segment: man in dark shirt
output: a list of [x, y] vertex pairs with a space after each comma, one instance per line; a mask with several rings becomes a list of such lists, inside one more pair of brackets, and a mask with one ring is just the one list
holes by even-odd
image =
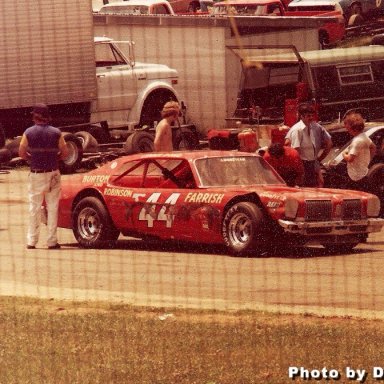
[[60, 196], [61, 184], [61, 177], [59, 169], [59, 159], [65, 159], [68, 155], [68, 150], [63, 136], [60, 130], [49, 125], [50, 117], [50, 113], [48, 107], [43, 104], [37, 104], [32, 111], [32, 118], [35, 124], [26, 130], [21, 140], [19, 150], [20, 157], [28, 161], [31, 169], [28, 178], [29, 220], [27, 239], [27, 249], [34, 249], [39, 239], [39, 234], [41, 218], [41, 207], [45, 198], [47, 210], [47, 243], [48, 249], [60, 249], [57, 237], [58, 205]]

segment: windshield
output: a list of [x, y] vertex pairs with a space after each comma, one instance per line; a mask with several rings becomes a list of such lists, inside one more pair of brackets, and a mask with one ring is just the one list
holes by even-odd
[[196, 168], [198, 172], [202, 187], [233, 186], [238, 186], [264, 184], [284, 184], [284, 182], [262, 158], [255, 156], [246, 156], [242, 157], [236, 156], [230, 156], [226, 157], [219, 157], [200, 159], [196, 161]]
[[146, 5], [127, 5], [123, 7], [115, 6], [114, 6], [102, 8], [99, 13], [105, 13], [124, 14], [142, 15], [150, 13], [149, 12], [149, 7]]
[[214, 9], [213, 13], [216, 14], [243, 15], [264, 15], [266, 14], [264, 5], [243, 5], [239, 4], [241, 5], [225, 5], [215, 6]]

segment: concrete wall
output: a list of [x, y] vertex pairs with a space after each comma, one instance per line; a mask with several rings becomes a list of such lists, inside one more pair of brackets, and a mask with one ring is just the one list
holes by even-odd
[[231, 116], [235, 108], [241, 70], [238, 58], [226, 47], [233, 44], [279, 45], [295, 44], [299, 50], [319, 49], [317, 23], [296, 17], [294, 21], [284, 17], [278, 18], [242, 18], [234, 22], [239, 28], [239, 35], [233, 33], [234, 29], [230, 20], [207, 17], [185, 16], [168, 17], [138, 16], [94, 16], [94, 32], [96, 36], [104, 35], [119, 40], [133, 40], [136, 44], [136, 60], [166, 64], [178, 70], [180, 78], [177, 88], [181, 100], [185, 101], [191, 121], [196, 124], [200, 131], [205, 132], [210, 128], [221, 128], [226, 126], [226, 118]]

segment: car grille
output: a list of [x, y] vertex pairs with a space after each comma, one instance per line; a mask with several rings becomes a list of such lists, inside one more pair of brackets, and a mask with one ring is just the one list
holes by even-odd
[[[332, 220], [332, 202], [329, 200], [306, 200], [305, 209], [305, 221], [321, 221]], [[341, 216], [341, 220], [356, 220], [362, 218], [361, 209], [361, 199], [347, 199], [343, 201]]]
[[332, 202], [329, 200], [306, 200], [305, 211], [305, 221], [318, 221], [331, 220], [332, 216]]
[[361, 219], [361, 211], [362, 209], [361, 204], [361, 200], [359, 199], [351, 199], [343, 201], [342, 218], [345, 220]]

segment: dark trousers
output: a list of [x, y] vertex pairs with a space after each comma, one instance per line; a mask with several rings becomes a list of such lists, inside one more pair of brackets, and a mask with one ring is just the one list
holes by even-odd
[[303, 186], [306, 187], [317, 187], [318, 185], [317, 171], [316, 167], [317, 165], [315, 160], [311, 161], [303, 160], [304, 171], [304, 175]]

